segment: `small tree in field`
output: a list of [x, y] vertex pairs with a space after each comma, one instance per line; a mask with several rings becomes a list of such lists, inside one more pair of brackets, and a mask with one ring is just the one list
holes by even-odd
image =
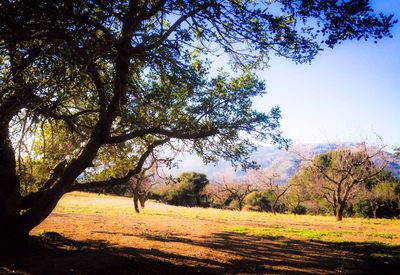
[[148, 195], [150, 191], [154, 184], [154, 178], [155, 174], [152, 172], [148, 172], [148, 170], [144, 169], [141, 172], [136, 175], [132, 176], [128, 181], [128, 185], [131, 187], [133, 195], [133, 199], [135, 211], [138, 213], [140, 212], [139, 207], [139, 203], [142, 210], [145, 206], [145, 203], [148, 198]]
[[314, 191], [324, 198], [331, 206], [337, 221], [341, 221], [347, 203], [359, 193], [360, 187], [381, 173], [386, 166], [386, 162], [381, 149], [377, 149], [374, 151], [369, 150], [364, 142], [357, 150], [339, 149], [317, 156], [313, 159], [309, 160], [311, 165], [304, 169], [309, 169], [312, 174]]
[[278, 182], [279, 178], [279, 174], [276, 173], [272, 171], [257, 171], [256, 174], [256, 180], [265, 188], [271, 192], [272, 198], [271, 209], [274, 215], [276, 214], [278, 203], [283, 199], [285, 195], [292, 186], [292, 185], [291, 181], [285, 184], [281, 184]]
[[291, 187], [285, 195], [285, 200], [289, 207], [289, 211], [295, 214], [305, 214], [306, 209], [303, 204], [304, 203], [311, 200], [313, 192], [310, 189], [309, 183], [310, 179], [303, 169], [303, 173], [298, 173], [291, 178], [289, 182]]
[[245, 199], [247, 195], [255, 191], [259, 190], [254, 182], [248, 179], [246, 179], [240, 182], [239, 181], [227, 180], [226, 178], [222, 178], [218, 183], [219, 187], [219, 193], [225, 197], [227, 202], [235, 202], [239, 211], [242, 211], [244, 204]]

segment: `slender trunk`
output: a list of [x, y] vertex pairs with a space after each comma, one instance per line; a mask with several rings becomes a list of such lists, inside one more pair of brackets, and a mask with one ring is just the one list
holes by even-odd
[[373, 218], [377, 218], [377, 213], [378, 207], [377, 203], [373, 203], [372, 206]]
[[300, 213], [299, 208], [301, 202], [299, 201], [297, 201], [297, 203], [295, 207], [295, 212], [294, 210], [295, 213], [293, 214], [297, 215], [298, 213], [299, 211]]
[[134, 207], [136, 212], [139, 213], [140, 213], [139, 205], [138, 200], [139, 200], [136, 194], [134, 193], [133, 197]]
[[145, 203], [147, 199], [147, 195], [146, 193], [143, 193], [139, 194], [139, 200], [141, 208], [144, 209], [145, 207]]
[[139, 204], [139, 193], [137, 189], [138, 189], [137, 184], [136, 186], [132, 188], [133, 194], [133, 199], [135, 211], [138, 213], [140, 213]]
[[239, 197], [238, 202], [239, 211], [243, 211], [242, 210], [243, 204], [242, 206], [243, 202]]
[[272, 211], [275, 216], [276, 214], [276, 207], [278, 200], [279, 199], [276, 199], [273, 204], [272, 207]]

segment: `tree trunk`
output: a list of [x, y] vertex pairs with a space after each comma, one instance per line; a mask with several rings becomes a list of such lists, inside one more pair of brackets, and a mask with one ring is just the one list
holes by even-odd
[[134, 189], [133, 187], [133, 199], [135, 211], [138, 213], [140, 213], [139, 204], [139, 196], [138, 191], [136, 186]]
[[272, 211], [273, 215], [276, 215], [276, 209], [277, 201], [279, 200], [275, 200], [272, 206]]
[[16, 175], [16, 164], [14, 152], [11, 142], [8, 135], [8, 125], [1, 125], [0, 134], [0, 251], [17, 250], [21, 250], [25, 248], [25, 245], [28, 238], [28, 232], [24, 232], [21, 225], [20, 214], [21, 205], [20, 184], [18, 177]]
[[344, 205], [342, 204], [338, 204], [338, 205], [335, 209], [335, 213], [336, 221], [341, 221], [343, 217], [344, 207]]
[[242, 211], [243, 203], [244, 202], [240, 199], [238, 199], [238, 203], [239, 211]]
[[141, 208], [144, 209], [145, 207], [145, 203], [147, 199], [147, 194], [145, 193], [140, 193], [139, 196], [139, 200]]
[[376, 220], [377, 216], [378, 204], [377, 203], [373, 203], [372, 206], [373, 218], [375, 218]]

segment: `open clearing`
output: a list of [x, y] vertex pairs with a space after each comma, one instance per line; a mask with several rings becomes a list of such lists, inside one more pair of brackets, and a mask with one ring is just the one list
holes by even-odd
[[112, 196], [81, 193], [72, 193], [64, 196], [53, 213], [39, 226], [31, 232], [33, 236], [31, 254], [17, 258], [9, 256], [0, 259], [0, 273], [15, 272], [19, 273], [74, 274], [162, 274], [223, 273], [312, 274], [336, 274], [359, 273], [398, 274], [400, 267], [400, 220], [368, 219], [345, 218], [343, 222], [335, 222], [333, 217], [282, 215], [274, 215], [267, 213], [245, 212], [211, 209], [175, 207], [148, 201], [146, 207], [140, 214], [134, 212], [132, 200], [128, 198]]

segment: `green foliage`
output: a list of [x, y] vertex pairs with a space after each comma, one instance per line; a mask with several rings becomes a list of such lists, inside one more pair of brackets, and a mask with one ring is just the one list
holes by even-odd
[[303, 205], [299, 204], [300, 205], [297, 205], [291, 209], [289, 209], [290, 213], [292, 213], [298, 215], [303, 215], [307, 213], [307, 207]]
[[[85, 0], [62, 2], [32, 0], [27, 2], [15, 1], [2, 5], [1, 46], [0, 67], [3, 86], [0, 105], [5, 107], [1, 117], [11, 120], [26, 133], [25, 140], [42, 138], [36, 129], [43, 123], [53, 124], [57, 121], [62, 121], [63, 148], [68, 149], [68, 160], [76, 159], [94, 137], [99, 144], [91, 149], [90, 159], [80, 164], [80, 171], [74, 172], [74, 179], [93, 163], [100, 173], [90, 171], [87, 176], [94, 180], [104, 179], [107, 174], [117, 177], [125, 173], [120, 156], [112, 158], [110, 153], [126, 149], [121, 143], [131, 140], [132, 155], [125, 170], [135, 166], [139, 157], [154, 140], [165, 137], [185, 140], [186, 149], [191, 149], [207, 161], [214, 161], [219, 157], [247, 167], [255, 166], [248, 159], [249, 152], [254, 149], [253, 140], [270, 140], [283, 146], [288, 144], [279, 131], [280, 110], [277, 106], [268, 113], [257, 112], [252, 107], [252, 98], [264, 94], [265, 84], [256, 77], [255, 70], [264, 66], [273, 53], [301, 63], [310, 61], [326, 46], [331, 47], [347, 39], [379, 39], [390, 34], [389, 30], [396, 21], [393, 16], [377, 15], [370, 9], [368, 1], [352, 3], [333, 1], [294, 1], [251, 1], [244, 3], [233, 1], [199, 3], [191, 1], [166, 1], [163, 5], [141, 4], [132, 12], [128, 1], [89, 1]], [[223, 71], [213, 76], [209, 75], [210, 62], [203, 57], [216, 52], [229, 57], [234, 72], [232, 76]], [[40, 165], [48, 166], [44, 178], [49, 178], [53, 165], [58, 163], [57, 156], [53, 159], [49, 158]], [[120, 137], [112, 142], [106, 140], [111, 135]], [[20, 175], [24, 174], [24, 165], [19, 165]], [[34, 152], [34, 159], [45, 152]], [[13, 109], [5, 108], [14, 102]], [[81, 142], [69, 142], [74, 138]], [[251, 133], [252, 138], [242, 133]], [[131, 66], [123, 68], [123, 63]], [[127, 14], [122, 17], [116, 14]]]
[[373, 217], [371, 202], [368, 200], [361, 200], [353, 205], [353, 209], [355, 216], [360, 217], [365, 217], [365, 218], [369, 217]]
[[389, 172], [383, 172], [367, 183], [364, 193], [358, 199], [353, 207], [354, 212], [358, 215], [366, 217], [382, 218], [389, 218], [398, 217], [400, 214], [399, 202], [400, 200], [400, 180], [395, 177]]
[[187, 206], [209, 206], [205, 196], [202, 193], [203, 189], [209, 184], [209, 180], [207, 178], [205, 174], [193, 172], [187, 172], [181, 174], [178, 178], [176, 183], [171, 183], [165, 188], [161, 190], [155, 192], [156, 196], [167, 203], [174, 205]]
[[262, 190], [260, 191], [255, 191], [247, 195], [244, 200], [245, 208], [249, 210], [267, 212], [272, 211], [271, 204], [271, 202], [273, 198], [272, 192], [269, 190]]
[[400, 157], [400, 147], [398, 147], [394, 149], [395, 153], [396, 156], [399, 157]]

